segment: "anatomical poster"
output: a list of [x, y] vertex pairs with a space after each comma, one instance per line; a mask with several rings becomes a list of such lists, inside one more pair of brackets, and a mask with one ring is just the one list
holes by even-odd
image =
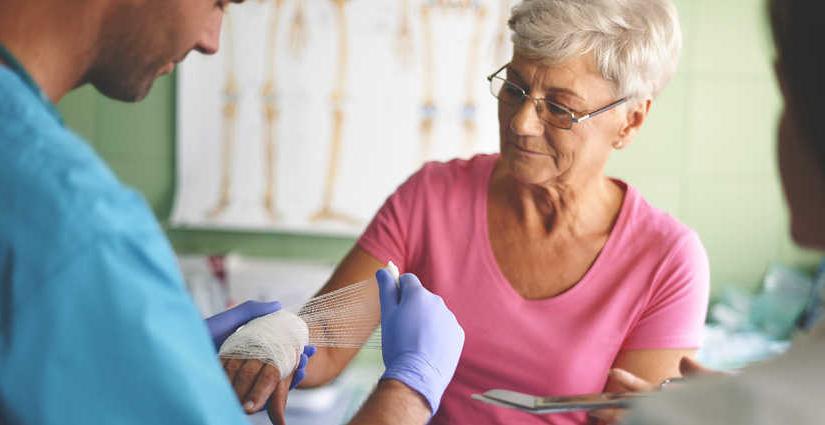
[[498, 126], [495, 99], [490, 95], [486, 76], [508, 61], [511, 51], [506, 22], [511, 0], [470, 1], [466, 0], [258, 0], [228, 7], [224, 20], [219, 53], [211, 56], [193, 54], [180, 66], [177, 77], [177, 184], [172, 223], [175, 227], [358, 235], [388, 196], [427, 161], [441, 161], [498, 151]]

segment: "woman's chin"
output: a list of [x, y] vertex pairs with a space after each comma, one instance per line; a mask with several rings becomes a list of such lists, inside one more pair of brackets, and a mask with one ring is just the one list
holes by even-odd
[[521, 184], [538, 184], [547, 182], [556, 179], [560, 174], [552, 157], [545, 155], [523, 155], [517, 152], [515, 155], [503, 154], [501, 158], [510, 176]]

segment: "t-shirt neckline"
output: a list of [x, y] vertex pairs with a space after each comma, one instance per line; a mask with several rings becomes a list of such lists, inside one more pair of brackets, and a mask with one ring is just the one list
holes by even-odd
[[492, 175], [500, 155], [491, 155], [488, 168], [485, 172], [484, 183], [478, 187], [482, 192], [476, 199], [476, 216], [481, 218], [480, 233], [484, 262], [493, 275], [497, 285], [510, 297], [518, 300], [524, 304], [542, 306], [563, 303], [570, 299], [575, 299], [589, 285], [595, 270], [599, 269], [614, 250], [614, 246], [620, 238], [626, 227], [631, 206], [637, 195], [633, 187], [620, 179], [612, 179], [625, 187], [625, 195], [617, 219], [604, 246], [591, 266], [577, 283], [565, 291], [553, 297], [537, 299], [528, 299], [521, 296], [513, 287], [501, 270], [493, 252], [489, 233], [488, 214], [487, 206]]

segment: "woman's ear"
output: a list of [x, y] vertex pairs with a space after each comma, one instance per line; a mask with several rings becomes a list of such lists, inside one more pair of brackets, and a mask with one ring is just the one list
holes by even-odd
[[652, 106], [652, 99], [646, 99], [636, 103], [628, 109], [625, 121], [619, 131], [613, 145], [614, 149], [621, 149], [627, 146], [632, 142], [635, 135], [639, 130], [645, 121], [648, 114]]

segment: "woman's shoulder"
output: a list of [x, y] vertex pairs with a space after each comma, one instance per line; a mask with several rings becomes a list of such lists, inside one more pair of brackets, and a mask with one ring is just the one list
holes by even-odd
[[494, 165], [498, 157], [498, 154], [478, 154], [468, 159], [458, 158], [446, 161], [431, 161], [424, 164], [415, 174], [424, 179], [437, 180], [448, 180], [453, 181], [457, 179], [469, 179], [474, 180], [488, 177], [489, 173]]
[[618, 246], [621, 246], [621, 255], [628, 267], [649, 270], [653, 278], [650, 282], [653, 291], [668, 300], [671, 295], [679, 293], [678, 288], [691, 287], [689, 292], [702, 301], [695, 306], [706, 306], [709, 283], [709, 262], [707, 252], [697, 232], [670, 214], [654, 206], [642, 197], [638, 190], [628, 185], [626, 200], [625, 223]]
[[665, 246], [688, 245], [692, 248], [702, 248], [702, 243], [696, 231], [669, 213], [653, 205], [643, 197], [639, 190], [626, 182], [627, 187], [626, 198], [627, 218], [625, 226], [635, 240], [644, 239], [659, 247]]
[[468, 159], [459, 158], [446, 161], [431, 161], [426, 163], [417, 171], [408, 178], [406, 182], [401, 185], [398, 192], [407, 193], [413, 192], [418, 193], [423, 191], [430, 195], [451, 195], [457, 192], [466, 192], [469, 187], [475, 187], [488, 179], [498, 157], [494, 154], [480, 154]]

